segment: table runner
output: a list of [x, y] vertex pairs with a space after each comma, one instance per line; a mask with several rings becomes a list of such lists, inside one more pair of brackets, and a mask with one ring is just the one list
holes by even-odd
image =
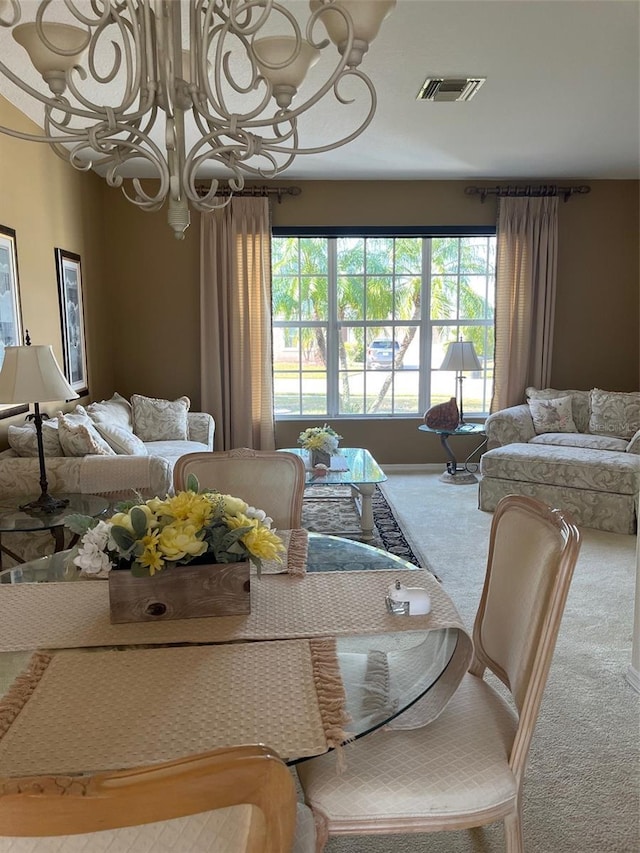
[[65, 775], [115, 769], [159, 762], [235, 743], [267, 743], [283, 758], [317, 755], [345, 740], [344, 692], [337, 663], [335, 641], [328, 639], [249, 643], [220, 646], [97, 651], [65, 651], [52, 654], [35, 653], [29, 667], [0, 704], [0, 776]]
[[[181, 643], [220, 643], [243, 640], [291, 639], [305, 637], [421, 631], [450, 627], [466, 631], [452, 601], [432, 575], [424, 570], [377, 571], [310, 573], [298, 578], [287, 574], [267, 575], [251, 581], [251, 613], [246, 615], [153, 622], [110, 624], [108, 582], [101, 580], [40, 584], [20, 584], [0, 586], [0, 651], [14, 651], [78, 647]], [[393, 616], [386, 611], [385, 598], [389, 586], [401, 577], [406, 586], [426, 587], [431, 597], [433, 611], [425, 616]]]

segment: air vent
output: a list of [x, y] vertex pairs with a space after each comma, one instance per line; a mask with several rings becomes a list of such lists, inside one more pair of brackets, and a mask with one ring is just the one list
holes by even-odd
[[476, 78], [427, 78], [417, 96], [418, 100], [436, 101], [441, 102], [468, 101], [473, 97], [486, 80], [486, 78], [474, 77]]

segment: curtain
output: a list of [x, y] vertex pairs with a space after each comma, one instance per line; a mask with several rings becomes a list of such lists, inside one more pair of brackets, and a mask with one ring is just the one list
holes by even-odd
[[499, 199], [497, 234], [494, 382], [494, 389], [491, 407], [492, 412], [523, 402], [525, 388], [529, 385], [542, 388], [550, 385], [556, 290], [558, 197], [505, 197]]
[[221, 450], [243, 447], [266, 450], [275, 449], [273, 405], [271, 308], [271, 241], [269, 198], [235, 197], [225, 208], [201, 215], [201, 324], [201, 394], [203, 411], [211, 413], [216, 421], [215, 448]]

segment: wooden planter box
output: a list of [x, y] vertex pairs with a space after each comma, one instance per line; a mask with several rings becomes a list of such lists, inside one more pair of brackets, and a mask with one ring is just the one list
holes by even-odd
[[163, 570], [152, 577], [135, 578], [129, 570], [112, 570], [109, 574], [109, 590], [111, 623], [155, 621], [216, 616], [241, 615], [250, 613], [250, 562], [222, 564], [190, 564]]

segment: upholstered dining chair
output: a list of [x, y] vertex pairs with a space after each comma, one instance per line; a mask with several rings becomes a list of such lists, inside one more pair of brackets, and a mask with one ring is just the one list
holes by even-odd
[[92, 851], [109, 849], [121, 853], [145, 850], [163, 851], [233, 853], [313, 853], [314, 829], [310, 811], [296, 801], [295, 783], [289, 769], [273, 751], [261, 744], [223, 749], [136, 769], [78, 777], [31, 777], [20, 779], [0, 779], [0, 850], [21, 853], [36, 850], [40, 853], [55, 853], [67, 849]]
[[189, 473], [195, 474], [201, 486], [241, 498], [252, 506], [262, 509], [272, 518], [276, 529], [292, 529], [302, 527], [302, 506], [305, 481], [305, 470], [303, 460], [296, 455], [285, 451], [262, 451], [245, 448], [239, 448], [226, 451], [196, 452], [184, 455], [177, 460], [174, 469], [174, 489], [184, 490]]
[[[312, 807], [318, 832], [317, 850], [322, 850], [329, 835], [357, 835], [429, 832], [477, 827], [503, 819], [507, 853], [524, 853], [521, 814], [525, 765], [580, 544], [579, 531], [567, 515], [526, 496], [507, 496], [500, 501], [493, 517], [484, 585], [473, 631], [474, 657], [468, 673], [440, 716], [429, 725], [412, 730], [381, 730], [342, 748], [346, 771], [337, 776], [334, 757], [330, 754], [301, 763], [297, 768], [307, 804]], [[509, 700], [483, 677], [489, 669], [510, 691]]]

